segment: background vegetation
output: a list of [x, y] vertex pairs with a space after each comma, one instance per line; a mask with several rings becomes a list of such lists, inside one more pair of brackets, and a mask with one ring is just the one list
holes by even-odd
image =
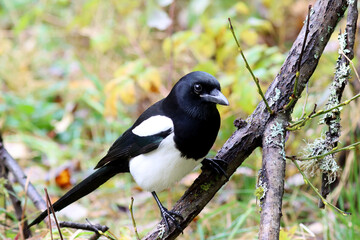
[[[133, 120], [152, 103], [166, 96], [174, 83], [183, 75], [194, 70], [206, 71], [217, 76], [230, 103], [230, 107], [219, 107], [222, 117], [221, 131], [210, 155], [214, 155], [234, 130], [233, 121], [238, 118], [246, 119], [260, 100], [257, 90], [238, 53], [226, 20], [231, 18], [249, 63], [265, 90], [279, 70], [293, 41], [303, 24], [310, 1], [283, 0], [241, 1], [229, 0], [225, 1], [195, 0], [184, 1], [160, 0], [141, 1], [59, 0], [0, 0], [0, 124], [6, 147], [22, 167], [40, 192], [46, 186], [54, 201], [72, 185], [87, 176], [115, 139], [132, 124]], [[344, 217], [328, 209], [317, 209], [317, 200], [292, 163], [288, 162], [286, 189], [284, 196], [281, 239], [357, 239], [360, 233], [360, 213], [359, 149], [338, 155], [344, 172], [340, 183], [330, 198], [342, 208], [352, 212], [352, 216]], [[257, 149], [248, 159], [226, 185], [179, 238], [184, 239], [256, 239], [260, 215], [254, 193], [258, 170], [261, 166], [261, 150]], [[120, 239], [135, 239], [128, 207], [131, 195], [135, 198], [134, 213], [140, 235], [146, 234], [161, 219], [157, 207], [150, 194], [138, 188], [129, 174], [122, 174], [111, 180], [95, 192], [58, 214], [59, 219], [83, 222], [86, 217], [92, 222], [109, 226], [112, 233]], [[316, 102], [322, 108], [329, 93], [328, 86], [332, 80], [338, 49], [337, 36], [333, 36], [308, 87], [309, 98], [306, 109], [309, 113]], [[322, 135], [323, 127], [316, 119], [302, 130], [288, 135], [286, 155], [300, 155], [307, 143]], [[355, 142], [360, 133], [354, 131], [359, 124], [359, 103], [352, 103], [342, 111], [342, 143]], [[199, 174], [196, 170], [175, 187], [158, 195], [170, 208]], [[1, 220], [10, 217], [6, 222], [9, 228], [0, 232], [0, 236], [12, 239], [16, 236], [18, 224], [13, 217], [11, 204], [4, 205], [6, 199], [1, 196]], [[46, 225], [36, 227], [36, 236], [49, 238]], [[358, 89], [351, 84], [344, 92], [344, 99], [351, 98]], [[25, 209], [30, 220], [38, 213], [30, 202]], [[301, 116], [304, 101], [302, 97], [293, 114], [294, 118]], [[18, 196], [24, 202], [26, 198], [20, 187], [15, 185]], [[62, 230], [67, 237], [77, 236], [79, 232]], [[318, 176], [312, 181], [318, 185]], [[358, 81], [355, 77], [350, 82]]]

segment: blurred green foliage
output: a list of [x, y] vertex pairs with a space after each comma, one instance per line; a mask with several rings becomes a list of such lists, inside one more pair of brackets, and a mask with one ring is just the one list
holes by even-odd
[[[7, 148], [17, 159], [39, 191], [46, 185], [54, 200], [65, 192], [56, 186], [55, 175], [65, 167], [70, 169], [73, 181], [79, 181], [87, 175], [115, 139], [128, 128], [136, 117], [152, 103], [166, 96], [174, 83], [183, 75], [194, 70], [206, 71], [216, 76], [230, 102], [230, 107], [219, 107], [222, 117], [222, 127], [211, 155], [215, 153], [234, 131], [233, 121], [238, 118], [246, 118], [254, 109], [260, 100], [257, 90], [238, 52], [227, 23], [227, 17], [231, 18], [249, 64], [265, 89], [278, 73], [290, 47], [301, 27], [306, 14], [308, 2], [290, 0], [234, 1], [189, 0], [185, 1], [159, 0], [142, 1], [58, 0], [0, 0], [0, 124]], [[341, 207], [353, 213], [352, 217], [339, 216], [328, 210], [317, 210], [315, 197], [301, 181], [287, 187], [285, 191], [281, 239], [292, 239], [303, 236], [313, 239], [301, 224], [305, 225], [323, 239], [356, 239], [360, 232], [359, 209], [359, 164], [358, 151], [349, 154], [344, 169], [351, 162], [341, 193], [334, 196]], [[258, 231], [259, 213], [254, 194], [257, 170], [261, 167], [261, 151], [257, 149], [191, 225], [186, 230], [181, 239], [255, 239]], [[135, 197], [135, 216], [141, 236], [150, 230], [160, 218], [151, 196], [138, 189], [129, 175], [124, 174], [108, 182], [99, 190], [78, 202], [89, 211], [78, 221], [83, 221], [85, 217], [109, 226], [112, 232], [121, 239], [134, 239], [130, 216], [119, 211], [130, 204], [130, 195]], [[324, 54], [308, 88], [309, 98], [306, 111], [311, 112], [314, 102], [323, 105], [328, 94], [326, 89], [332, 78], [337, 54], [336, 35]], [[286, 148], [288, 155], [300, 154], [304, 144], [303, 139], [312, 139], [322, 134], [316, 119], [302, 131], [289, 136]], [[352, 130], [359, 120], [359, 114], [343, 109], [343, 141], [355, 141], [357, 136]], [[182, 194], [196, 176], [195, 172], [175, 188], [160, 194], [160, 198], [167, 199], [167, 205], [171, 206]], [[17, 234], [18, 224], [13, 216], [6, 221], [10, 229], [0, 234], [12, 238]], [[301, 116], [304, 102], [302, 97], [294, 111], [294, 118]], [[296, 170], [290, 162], [287, 171], [287, 180], [297, 176]], [[32, 219], [36, 213], [32, 205], [28, 204], [27, 217]], [[0, 212], [12, 215], [11, 204], [7, 204]], [[20, 199], [24, 202], [26, 197], [20, 188], [16, 187]], [[47, 233], [43, 224], [35, 234]], [[346, 99], [353, 94], [349, 88], [344, 95]], [[64, 230], [66, 236], [71, 236], [75, 232]], [[49, 233], [45, 238], [50, 239]]]

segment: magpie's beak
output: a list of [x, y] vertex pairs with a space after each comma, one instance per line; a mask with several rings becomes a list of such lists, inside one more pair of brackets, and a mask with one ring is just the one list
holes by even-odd
[[229, 105], [229, 103], [226, 97], [217, 89], [213, 89], [209, 94], [203, 94], [199, 96], [206, 101], [222, 105]]

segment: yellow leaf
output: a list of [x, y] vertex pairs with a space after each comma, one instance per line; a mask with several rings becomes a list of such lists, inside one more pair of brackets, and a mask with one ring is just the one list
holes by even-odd
[[107, 96], [105, 102], [104, 116], [107, 117], [115, 117], [117, 114], [117, 96], [116, 91], [109, 91], [111, 92], [107, 92], [106, 95]]
[[237, 2], [239, 3], [235, 4], [235, 8], [237, 12], [241, 15], [245, 15], [249, 14], [249, 9], [247, 5], [243, 2]]
[[244, 42], [245, 43], [249, 46], [253, 46], [257, 43], [258, 39], [258, 34], [254, 31], [251, 29], [247, 29], [242, 32], [240, 36], [240, 42]]
[[151, 92], [158, 93], [161, 85], [161, 78], [160, 73], [158, 70], [158, 69], [152, 67], [150, 68], [149, 68], [143, 73], [138, 77], [138, 83], [139, 85], [143, 90], [147, 92]]
[[297, 229], [297, 226], [294, 226], [288, 230], [283, 228], [280, 229], [280, 233], [279, 240], [289, 240], [293, 239], [294, 236]]
[[193, 69], [193, 71], [204, 71], [209, 73], [213, 75], [217, 75], [216, 74], [219, 70], [218, 64], [217, 66], [213, 60], [209, 60], [207, 61], [203, 61], [196, 65]]
[[206, 58], [207, 59], [213, 56], [215, 53], [216, 48], [214, 39], [210, 37], [205, 34], [201, 34], [200, 36], [196, 38], [190, 46], [191, 49], [196, 57], [201, 60], [202, 59]]
[[177, 58], [181, 53], [185, 52], [189, 49], [189, 45], [191, 45], [193, 40], [197, 38], [196, 34], [195, 34], [191, 31], [182, 31], [174, 34], [169, 38], [165, 39], [163, 43], [162, 48], [164, 52], [164, 54], [168, 59], [171, 55], [172, 50], [173, 51], [174, 57]]
[[11, 41], [6, 38], [1, 38], [0, 41], [0, 56], [10, 51], [13, 46], [11, 45], [13, 45]]
[[130, 81], [128, 81], [120, 87], [120, 86], [116, 89], [118, 89], [119, 96], [122, 101], [127, 104], [134, 104], [136, 99], [135, 98], [135, 88], [134, 81], [132, 80]]
[[117, 109], [118, 111], [117, 104], [119, 97], [121, 101], [126, 104], [131, 104], [135, 103], [136, 99], [135, 98], [135, 89], [134, 80], [130, 78], [122, 77], [120, 78], [116, 78], [108, 82], [105, 86], [105, 93], [106, 97], [105, 102], [105, 106], [104, 115], [108, 117], [115, 117], [117, 114]]
[[116, 78], [120, 77], [120, 78], [137, 75], [139, 72], [143, 71], [144, 67], [144, 65], [143, 60], [139, 59], [139, 60], [128, 62], [123, 65], [116, 70], [114, 74], [115, 79]]

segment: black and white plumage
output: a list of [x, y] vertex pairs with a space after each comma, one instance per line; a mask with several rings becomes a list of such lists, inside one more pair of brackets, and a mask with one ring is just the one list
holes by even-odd
[[[221, 91], [219, 82], [210, 74], [198, 71], [187, 74], [177, 82], [167, 97], [154, 104], [141, 114], [134, 124], [117, 139], [110, 148], [108, 152], [95, 167], [96, 171], [73, 188], [53, 204], [54, 210], [58, 211], [93, 191], [116, 174], [126, 172], [130, 172], [138, 185], [145, 190], [151, 192], [158, 204], [167, 227], [169, 218], [179, 228], [174, 216], [180, 216], [173, 212], [168, 211], [160, 202], [155, 192], [168, 188], [195, 168], [204, 158], [212, 146], [217, 136], [220, 125], [220, 116], [215, 104], [229, 105]], [[31, 226], [40, 222], [48, 215], [46, 210], [29, 225]]]

